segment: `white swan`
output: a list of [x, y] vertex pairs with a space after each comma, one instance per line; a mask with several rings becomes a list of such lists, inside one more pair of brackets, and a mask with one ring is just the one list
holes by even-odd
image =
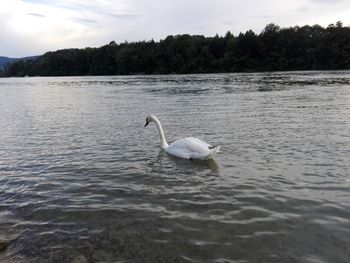
[[161, 141], [161, 148], [169, 154], [180, 158], [191, 159], [196, 159], [207, 160], [213, 158], [215, 154], [220, 150], [220, 146], [214, 147], [207, 143], [202, 141], [199, 139], [191, 137], [188, 137], [175, 141], [169, 145], [166, 140], [164, 134], [164, 130], [163, 132], [162, 126], [158, 118], [154, 115], [150, 115], [146, 118], [146, 122], [145, 127], [151, 122], [155, 122], [158, 129]]

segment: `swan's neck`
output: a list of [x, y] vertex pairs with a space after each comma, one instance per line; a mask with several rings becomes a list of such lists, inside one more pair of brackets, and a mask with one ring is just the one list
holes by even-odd
[[166, 149], [169, 146], [165, 138], [164, 133], [162, 126], [160, 122], [157, 118], [154, 118], [154, 123], [155, 121], [158, 130], [161, 142], [161, 147], [162, 149]]

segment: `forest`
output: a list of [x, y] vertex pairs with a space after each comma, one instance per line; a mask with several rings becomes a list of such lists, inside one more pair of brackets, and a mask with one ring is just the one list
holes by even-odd
[[143, 41], [130, 43], [126, 42], [118, 44], [114, 41], [106, 45], [96, 48], [89, 47], [81, 49], [65, 49], [46, 53], [33, 60], [21, 60], [6, 66], [0, 75], [4, 77], [19, 76], [70, 76], [93, 75], [163, 74], [211, 73], [232, 72], [288, 71], [301, 70], [327, 70], [350, 69], [350, 27], [343, 26], [342, 22], [338, 22], [325, 27], [319, 25], [282, 28], [272, 23], [267, 25], [258, 35], [251, 30], [237, 35], [228, 32], [223, 36], [206, 37], [201, 35], [171, 35], [160, 41]]

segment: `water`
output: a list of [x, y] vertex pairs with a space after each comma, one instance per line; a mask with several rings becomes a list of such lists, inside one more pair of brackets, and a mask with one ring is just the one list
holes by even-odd
[[[0, 239], [12, 239], [8, 249], [0, 254], [0, 262], [211, 262], [222, 263], [275, 262], [346, 263], [350, 258], [350, 71], [340, 72], [313, 72], [164, 76], [133, 76], [45, 78], [22, 78], [0, 79]], [[162, 122], [168, 142], [187, 136], [198, 137], [214, 145], [221, 145], [222, 149], [214, 161], [202, 162], [172, 158], [160, 150], [158, 133], [154, 124], [143, 127], [147, 113], [155, 113]]]

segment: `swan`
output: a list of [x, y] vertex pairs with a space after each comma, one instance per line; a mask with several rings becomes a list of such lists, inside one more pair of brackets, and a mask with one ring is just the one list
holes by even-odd
[[183, 138], [175, 141], [169, 145], [165, 138], [163, 129], [161, 124], [159, 120], [155, 115], [152, 114], [148, 116], [147, 115], [145, 127], [150, 123], [153, 122], [156, 124], [159, 134], [161, 142], [161, 148], [166, 152], [171, 155], [181, 158], [190, 159], [194, 159], [207, 160], [213, 158], [215, 154], [220, 150], [220, 146], [214, 147], [207, 143], [197, 138], [189, 137]]

